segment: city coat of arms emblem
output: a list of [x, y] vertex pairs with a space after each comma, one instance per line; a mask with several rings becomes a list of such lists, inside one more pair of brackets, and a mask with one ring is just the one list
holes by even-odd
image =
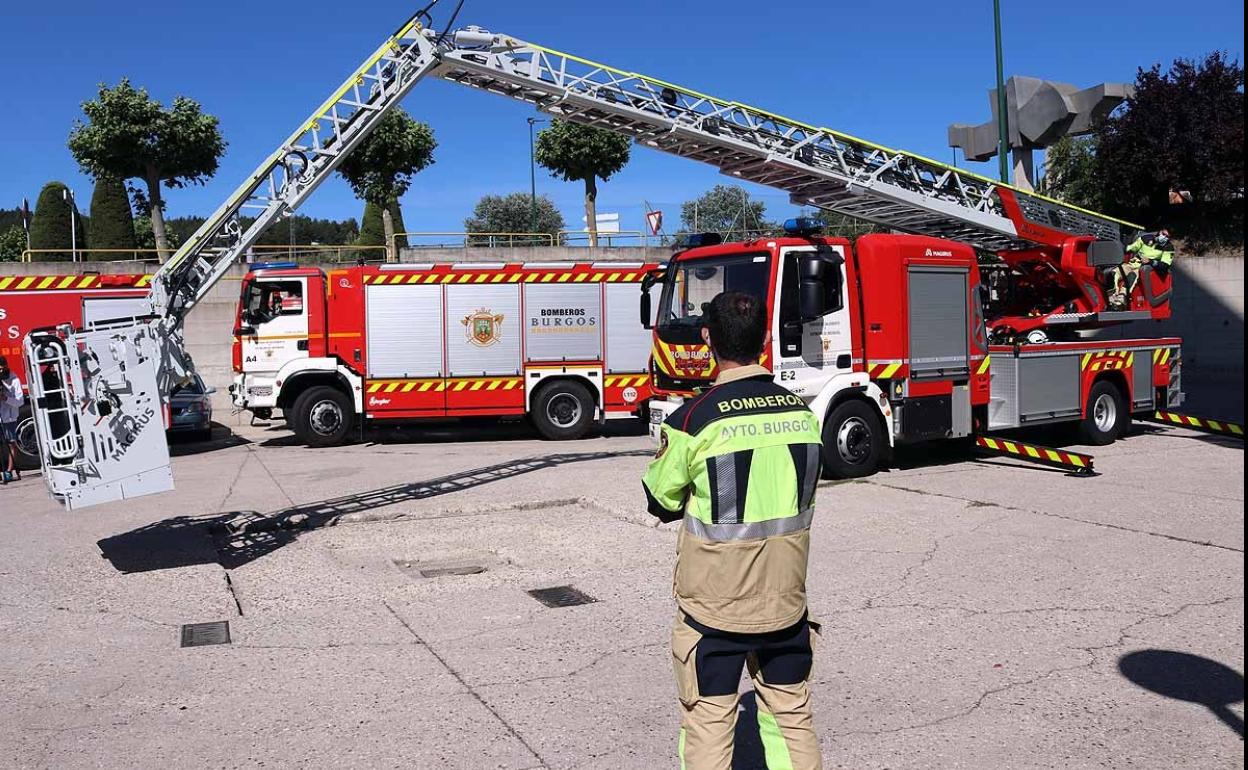
[[487, 308], [479, 308], [471, 314], [460, 320], [465, 328], [465, 333], [468, 341], [472, 344], [479, 347], [488, 347], [499, 341], [501, 337], [501, 325], [504, 318], [504, 314], [496, 314]]

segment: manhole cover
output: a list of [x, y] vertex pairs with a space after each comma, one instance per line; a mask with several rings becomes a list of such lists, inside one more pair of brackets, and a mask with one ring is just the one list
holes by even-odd
[[557, 586], [555, 587], [528, 590], [527, 593], [548, 607], [566, 607], [582, 605], [595, 602], [598, 600], [571, 586]]
[[231, 641], [228, 621], [218, 621], [214, 622], [185, 624], [181, 628], [181, 647], [190, 647], [223, 644], [229, 644]]

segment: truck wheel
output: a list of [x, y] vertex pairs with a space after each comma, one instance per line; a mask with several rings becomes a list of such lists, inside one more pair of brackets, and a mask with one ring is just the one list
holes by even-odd
[[593, 419], [594, 401], [586, 387], [574, 381], [558, 381], [543, 388], [538, 392], [533, 402], [532, 419], [539, 433], [545, 438], [551, 440], [573, 440], [581, 438], [587, 433]]
[[309, 388], [297, 397], [293, 405], [291, 427], [302, 442], [311, 447], [337, 446], [343, 443], [351, 429], [354, 415], [350, 397], [335, 388], [321, 385]]
[[19, 421], [17, 429], [17, 442], [18, 452], [15, 458], [15, 466], [20, 470], [26, 471], [38, 469], [41, 463], [39, 453], [34, 418], [28, 416]]
[[1117, 386], [1106, 380], [1101, 380], [1094, 383], [1089, 393], [1086, 408], [1086, 415], [1079, 424], [1079, 434], [1082, 440], [1089, 444], [1100, 446], [1111, 444], [1126, 431], [1130, 423], [1130, 415], [1121, 392]]
[[825, 475], [835, 479], [858, 478], [874, 474], [885, 450], [885, 438], [882, 424], [870, 405], [858, 400], [848, 400], [833, 409], [823, 427], [823, 454]]

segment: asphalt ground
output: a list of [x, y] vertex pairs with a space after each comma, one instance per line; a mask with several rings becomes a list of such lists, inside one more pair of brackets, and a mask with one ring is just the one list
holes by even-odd
[[[647, 518], [638, 480], [652, 450], [639, 425], [613, 423], [607, 437], [557, 444], [536, 440], [525, 427], [484, 424], [393, 429], [335, 451], [303, 449], [278, 427], [219, 428], [214, 442], [176, 445], [176, 492], [69, 515], [57, 509], [34, 474], [0, 492], [0, 765], [18, 767], [674, 768], [678, 712], [668, 653], [675, 530]], [[1178, 429], [1142, 425], [1125, 442], [1093, 450], [1099, 475], [1086, 479], [1008, 459], [976, 459], [923, 449], [900, 456], [898, 467], [866, 480], [820, 486], [809, 585], [812, 615], [825, 625], [814, 674], [815, 716], [828, 768], [1227, 768], [1243, 766], [1244, 444]], [[180, 647], [182, 624], [229, 621], [230, 644]], [[748, 695], [739, 725], [738, 768], [762, 767]], [[567, 584], [595, 599], [580, 606], [547, 608], [526, 591]]]

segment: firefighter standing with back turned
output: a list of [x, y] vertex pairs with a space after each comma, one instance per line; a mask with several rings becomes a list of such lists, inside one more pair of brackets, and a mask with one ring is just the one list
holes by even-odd
[[811, 770], [822, 765], [813, 723], [809, 689], [814, 643], [820, 627], [808, 619], [805, 584], [815, 489], [821, 470], [821, 438], [817, 419], [800, 398], [774, 383], [771, 373], [758, 363], [766, 336], [765, 304], [752, 295], [725, 291], [705, 307], [703, 335], [720, 369], [714, 386], [673, 413], [661, 428], [661, 448], [643, 478], [650, 512], [665, 522], [684, 519], [678, 536], [674, 591], [679, 607], [671, 641], [675, 671], [683, 716], [678, 747], [682, 770], [730, 770], [742, 667], [747, 665], [755, 688], [760, 736], [769, 770]]

